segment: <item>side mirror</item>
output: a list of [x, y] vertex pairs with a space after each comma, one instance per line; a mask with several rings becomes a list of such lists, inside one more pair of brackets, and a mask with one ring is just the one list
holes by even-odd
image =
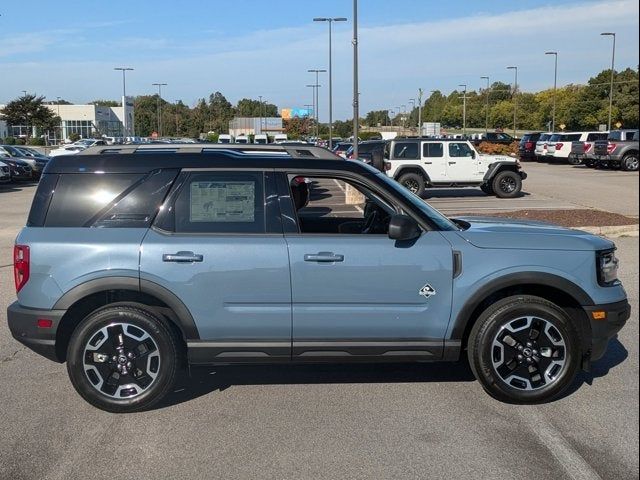
[[388, 232], [389, 239], [400, 241], [412, 240], [420, 236], [420, 229], [415, 220], [408, 216], [398, 214], [392, 216], [389, 223]]
[[471, 158], [474, 159], [476, 158], [476, 153], [477, 152], [473, 151], [471, 153]]

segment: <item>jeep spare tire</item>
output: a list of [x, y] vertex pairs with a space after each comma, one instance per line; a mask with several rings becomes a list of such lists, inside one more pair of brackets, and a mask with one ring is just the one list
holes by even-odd
[[498, 173], [494, 178], [492, 184], [493, 190], [498, 198], [514, 198], [520, 194], [522, 187], [522, 180], [520, 175], [515, 172], [506, 170]]

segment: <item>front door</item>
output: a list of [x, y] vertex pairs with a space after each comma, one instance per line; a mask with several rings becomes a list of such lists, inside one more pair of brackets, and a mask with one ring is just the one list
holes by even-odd
[[287, 247], [280, 226], [274, 227], [270, 218], [273, 209], [264, 196], [274, 198], [269, 192], [271, 181], [265, 172], [193, 171], [186, 174], [185, 180], [166, 209], [170, 214], [159, 217], [157, 228], [150, 229], [142, 244], [140, 267], [140, 278], [159, 284], [177, 296], [191, 313], [201, 338], [188, 344], [191, 362], [198, 363], [290, 359], [291, 325], [291, 295]]
[[[439, 232], [424, 232], [416, 241], [399, 243], [388, 238], [387, 232], [389, 217], [397, 208], [356, 183], [335, 178], [311, 178], [309, 201], [296, 201], [299, 231], [285, 234], [290, 256], [293, 314], [293, 358], [308, 361], [342, 358], [346, 359], [407, 358], [431, 360], [440, 358], [451, 305], [452, 273], [452, 248]], [[358, 189], [368, 195], [357, 204]], [[292, 197], [300, 200], [300, 193], [293, 191]], [[298, 188], [294, 182], [291, 189]]]

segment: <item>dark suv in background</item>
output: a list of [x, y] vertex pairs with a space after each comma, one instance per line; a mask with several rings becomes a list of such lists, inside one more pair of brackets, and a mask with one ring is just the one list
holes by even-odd
[[[385, 146], [387, 145], [387, 141], [383, 140], [371, 140], [358, 143], [358, 155], [359, 159], [372, 166], [380, 171], [384, 171], [384, 156]], [[354, 159], [354, 149], [352, 145], [346, 152], [346, 159]]]
[[519, 143], [518, 152], [520, 160], [523, 161], [536, 160], [536, 144], [540, 139], [543, 134], [542, 132], [533, 132], [524, 134]]

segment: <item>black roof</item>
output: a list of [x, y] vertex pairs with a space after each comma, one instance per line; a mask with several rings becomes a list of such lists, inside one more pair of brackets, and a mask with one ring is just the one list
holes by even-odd
[[56, 174], [69, 173], [146, 173], [153, 170], [171, 168], [218, 168], [241, 169], [287, 169], [293, 167], [297, 169], [332, 170], [339, 170], [363, 174], [370, 173], [369, 169], [360, 162], [345, 160], [339, 157], [327, 159], [323, 158], [297, 158], [284, 154], [277, 155], [269, 154], [258, 154], [246, 155], [223, 151], [214, 151], [199, 153], [177, 153], [157, 152], [125, 154], [67, 155], [53, 157], [48, 163], [43, 173], [52, 173]]

